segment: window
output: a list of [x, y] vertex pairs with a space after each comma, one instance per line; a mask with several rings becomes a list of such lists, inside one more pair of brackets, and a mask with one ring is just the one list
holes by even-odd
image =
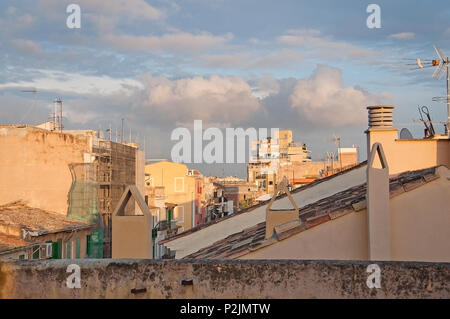
[[176, 206], [174, 209], [174, 219], [175, 219], [179, 222], [184, 222], [184, 206]]
[[66, 243], [66, 254], [65, 258], [67, 259], [71, 259], [72, 257], [72, 249], [71, 240], [69, 239]]
[[174, 191], [177, 192], [184, 192], [184, 178], [182, 177], [175, 177], [174, 184]]
[[57, 241], [56, 242], [52, 242], [52, 258], [55, 259], [61, 259], [62, 255], [62, 239], [57, 239]]
[[25, 258], [25, 254], [20, 254], [19, 256], [19, 260], [24, 260]]
[[34, 245], [32, 249], [33, 249], [33, 259], [39, 259], [40, 250], [40, 246], [38, 245]]
[[75, 258], [78, 259], [80, 258], [80, 252], [81, 242], [80, 237], [78, 237], [76, 238], [75, 251]]
[[91, 235], [87, 235], [86, 238], [86, 251], [85, 255], [88, 257], [90, 257], [91, 251]]

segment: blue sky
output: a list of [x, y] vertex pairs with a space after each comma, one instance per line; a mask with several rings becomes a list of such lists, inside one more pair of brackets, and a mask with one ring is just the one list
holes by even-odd
[[[450, 4], [446, 1], [339, 1], [186, 0], [126, 1], [70, 0], [38, 0], [34, 1], [1, 1], [0, 6], [0, 116], [2, 123], [34, 122], [47, 120], [55, 96], [64, 100], [66, 128], [119, 128], [121, 117], [129, 117], [127, 131], [132, 128], [133, 139], [146, 137], [147, 157], [168, 159], [173, 142], [169, 140], [172, 130], [180, 126], [191, 127], [195, 119], [202, 119], [206, 127], [275, 127], [294, 130], [295, 140], [306, 142], [316, 160], [335, 148], [331, 140], [333, 133], [342, 137], [343, 146], [360, 145], [361, 153], [365, 154], [364, 130], [367, 125], [366, 106], [375, 103], [395, 104], [395, 120], [397, 128], [408, 127], [417, 138], [424, 129], [411, 121], [418, 118], [417, 105], [429, 105], [433, 119], [445, 120], [445, 106], [430, 101], [432, 97], [444, 95], [444, 82], [431, 79], [432, 70], [411, 71], [403, 64], [411, 62], [406, 58], [436, 58], [432, 44], [437, 44], [446, 52], [450, 52]], [[246, 175], [243, 165], [203, 165], [199, 168], [206, 174], [229, 174]], [[366, 27], [367, 7], [372, 2], [381, 7], [381, 29], [370, 29]], [[66, 8], [71, 2], [81, 6], [81, 29], [68, 29]], [[20, 90], [34, 88], [39, 89], [37, 119], [33, 115], [33, 96]]]

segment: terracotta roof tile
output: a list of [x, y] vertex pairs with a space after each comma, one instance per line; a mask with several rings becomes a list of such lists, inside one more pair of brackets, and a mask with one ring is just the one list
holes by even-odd
[[38, 236], [44, 234], [86, 228], [93, 226], [93, 224], [68, 218], [64, 215], [36, 208], [32, 208], [20, 201], [11, 203], [0, 206], [0, 224], [19, 227], [33, 233]]
[[[248, 207], [232, 214], [216, 220], [196, 226], [159, 242], [161, 244], [183, 237], [207, 227], [221, 222], [230, 218], [232, 218], [241, 214], [250, 212], [256, 209], [269, 203], [270, 199], [259, 202], [258, 204]], [[312, 182], [297, 188], [291, 191], [291, 194], [295, 194], [300, 192], [304, 190], [325, 182], [348, 172], [362, 167], [366, 165], [368, 161], [364, 161], [359, 164], [332, 175], [319, 179], [317, 179]], [[286, 197], [286, 194], [282, 194], [277, 196], [276, 200]]]
[[2, 234], [0, 234], [0, 252], [6, 251], [21, 247], [25, 247], [31, 244], [31, 242], [29, 242], [20, 238], [13, 236], [6, 235]]

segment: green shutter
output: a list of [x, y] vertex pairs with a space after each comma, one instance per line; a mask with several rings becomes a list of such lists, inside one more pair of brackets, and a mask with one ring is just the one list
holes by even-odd
[[75, 258], [78, 259], [80, 258], [80, 237], [77, 237], [76, 240], [76, 254]]
[[61, 239], [58, 239], [57, 242], [52, 242], [52, 258], [55, 259], [61, 259], [62, 241]]
[[33, 259], [39, 259], [40, 249], [39, 250], [40, 246], [38, 245], [34, 245], [32, 249], [33, 249]]
[[91, 235], [87, 235], [86, 238], [86, 257], [90, 257], [91, 249], [90, 245], [91, 243]]
[[168, 228], [171, 229], [172, 213], [172, 209], [169, 209], [168, 212]]

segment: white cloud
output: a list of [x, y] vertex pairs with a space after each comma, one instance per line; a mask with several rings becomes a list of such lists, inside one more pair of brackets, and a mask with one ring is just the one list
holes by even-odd
[[0, 84], [0, 89], [17, 88], [28, 88], [32, 87], [42, 91], [59, 92], [74, 94], [104, 95], [123, 94], [131, 95], [137, 89], [143, 89], [142, 83], [134, 79], [124, 78], [113, 78], [106, 76], [97, 76], [85, 75], [77, 73], [69, 73], [53, 70], [31, 70], [29, 69], [25, 72], [35, 73], [39, 74], [33, 80], [27, 81], [20, 81], [4, 83]]
[[45, 55], [44, 54], [44, 53], [40, 46], [35, 42], [31, 40], [23, 39], [15, 39], [11, 41], [12, 46], [20, 53], [24, 55], [39, 56]]
[[311, 123], [335, 127], [339, 126], [356, 125], [363, 124], [367, 119], [366, 106], [376, 104], [389, 97], [388, 93], [376, 94], [371, 94], [356, 87], [343, 87], [342, 70], [319, 64], [311, 77], [304, 79], [298, 80], [290, 97], [291, 107], [295, 109]]
[[279, 43], [295, 47], [300, 47], [306, 49], [310, 49], [317, 50], [320, 55], [324, 57], [343, 58], [362, 59], [379, 55], [377, 51], [362, 48], [345, 42], [332, 40], [332, 39], [321, 34], [320, 30], [308, 29], [296, 29], [287, 31], [277, 39]]
[[[133, 19], [141, 19], [156, 20], [165, 18], [165, 14], [160, 10], [147, 3], [145, 0], [110, 0], [106, 1], [100, 0], [78, 0], [73, 2], [81, 6], [82, 14], [86, 13], [100, 16], [119, 17]], [[59, 0], [39, 0], [37, 6], [42, 14], [45, 14], [49, 17], [57, 18], [57, 15], [65, 14], [65, 12], [60, 12], [61, 7], [65, 9], [69, 2], [66, 5]]]
[[263, 99], [271, 95], [278, 94], [280, 90], [280, 84], [277, 80], [277, 79], [272, 76], [268, 74], [267, 74], [257, 79], [256, 80], [256, 85], [253, 89], [252, 95], [260, 99]]
[[122, 35], [109, 34], [104, 36], [104, 39], [111, 45], [121, 50], [134, 51], [154, 50], [159, 51], [164, 51], [166, 50], [180, 52], [193, 52], [213, 48], [223, 44], [233, 38], [233, 35], [229, 33], [224, 35], [217, 36], [204, 32], [199, 34], [195, 34], [184, 32], [179, 33], [171, 33], [160, 36], [146, 35], [148, 36]]
[[174, 80], [170, 80], [164, 77], [154, 77], [147, 75], [142, 78], [145, 88], [145, 94], [139, 104], [143, 104], [143, 107], [162, 120], [170, 120], [178, 122], [188, 122], [195, 119], [200, 119], [206, 122], [233, 122], [238, 123], [245, 120], [260, 109], [259, 101], [252, 94], [249, 84], [240, 77], [223, 77], [215, 75], [208, 78], [197, 77]]
[[303, 59], [303, 54], [297, 51], [289, 49], [282, 49], [266, 54], [258, 52], [249, 51], [232, 54], [227, 54], [205, 55], [200, 57], [202, 63], [209, 67], [230, 68], [238, 68], [242, 69], [257, 68], [261, 68], [265, 69], [283, 67], [292, 66], [293, 63], [297, 63]]
[[409, 40], [414, 38], [415, 37], [415, 33], [411, 32], [400, 32], [402, 33], [397, 33], [389, 35], [389, 38], [403, 40]]

